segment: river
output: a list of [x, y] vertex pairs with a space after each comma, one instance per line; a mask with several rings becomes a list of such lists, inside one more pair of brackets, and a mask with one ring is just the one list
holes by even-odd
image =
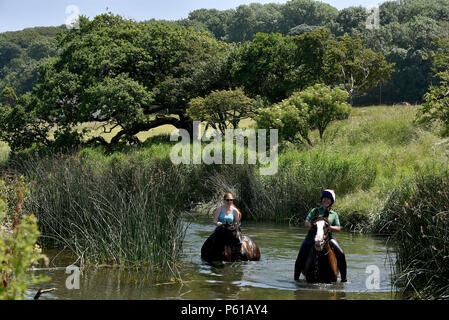
[[[52, 259], [52, 266], [57, 266], [62, 268], [35, 273], [51, 276], [51, 281], [41, 284], [42, 288], [56, 287], [58, 290], [42, 295], [40, 299], [197, 299], [205, 300], [214, 299], [236, 300], [241, 299], [253, 300], [260, 299], [266, 300], [317, 299], [346, 299], [350, 300], [369, 299], [397, 299], [391, 280], [391, 264], [394, 258], [391, 247], [386, 244], [385, 238], [342, 232], [335, 234], [345, 252], [348, 266], [348, 282], [331, 284], [307, 284], [302, 275], [299, 281], [293, 281], [294, 264], [301, 244], [307, 232], [305, 228], [269, 223], [243, 222], [241, 231], [257, 242], [261, 250], [261, 260], [256, 262], [241, 262], [212, 265], [203, 262], [200, 257], [200, 250], [204, 241], [212, 232], [214, 228], [209, 219], [200, 219], [193, 222], [187, 222], [188, 228], [184, 243], [182, 275], [183, 282], [152, 283], [148, 278], [140, 272], [108, 268], [86, 269], [79, 276], [79, 289], [66, 287], [66, 279], [73, 274], [66, 274], [64, 267], [75, 262], [64, 252], [49, 251], [45, 253]], [[27, 297], [31, 300], [39, 287], [30, 286]], [[74, 286], [75, 282], [70, 282], [69, 286]], [[375, 282], [376, 276], [379, 281]]]

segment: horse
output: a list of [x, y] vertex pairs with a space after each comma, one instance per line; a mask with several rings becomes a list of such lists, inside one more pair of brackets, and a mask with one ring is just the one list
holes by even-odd
[[330, 228], [330, 224], [326, 217], [317, 217], [311, 221], [313, 227], [311, 232], [314, 232], [314, 244], [310, 250], [305, 263], [303, 270], [297, 270], [295, 265], [295, 273], [298, 274], [302, 271], [305, 276], [307, 282], [312, 283], [327, 283], [336, 282], [339, 270], [336, 255], [330, 244], [330, 236], [329, 232]]
[[213, 234], [206, 240], [201, 249], [201, 258], [207, 262], [220, 261], [234, 262], [237, 261], [256, 261], [260, 260], [260, 249], [256, 242], [249, 237], [242, 234], [238, 223], [226, 223], [216, 228]]

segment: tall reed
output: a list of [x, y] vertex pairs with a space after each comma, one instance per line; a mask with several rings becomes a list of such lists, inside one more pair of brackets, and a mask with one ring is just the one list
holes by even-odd
[[212, 195], [212, 200], [202, 210], [210, 212], [219, 204], [222, 196], [226, 192], [232, 192], [236, 198], [236, 204], [243, 211], [244, 219], [265, 221], [269, 220], [279, 222], [302, 222], [310, 210], [319, 203], [321, 191], [327, 188], [335, 189], [339, 197], [355, 191], [369, 188], [376, 178], [376, 168], [362, 158], [349, 157], [337, 154], [320, 153], [316, 152], [302, 153], [296, 150], [285, 152], [280, 156], [278, 172], [273, 175], [261, 176], [256, 165], [227, 165], [225, 169], [214, 170], [203, 176], [207, 177], [206, 182]]
[[430, 169], [429, 171], [418, 174], [416, 178], [408, 181], [391, 193], [377, 223], [377, 227], [385, 232], [391, 233], [390, 239], [396, 246], [397, 261], [396, 266], [396, 284], [402, 287], [405, 292], [412, 293], [411, 297], [423, 299], [449, 299], [449, 171], [439, 169]]
[[184, 170], [189, 168], [172, 165], [169, 159], [158, 159], [146, 160], [130, 157], [108, 161], [97, 161], [75, 156], [54, 156], [42, 159], [25, 161], [21, 167], [33, 182], [28, 210], [37, 214], [44, 245], [66, 246], [89, 264], [114, 264], [132, 266], [149, 266], [153, 270], [161, 270], [163, 275], [177, 275], [176, 267], [180, 260], [185, 230], [180, 218], [180, 214], [184, 207], [187, 193]]

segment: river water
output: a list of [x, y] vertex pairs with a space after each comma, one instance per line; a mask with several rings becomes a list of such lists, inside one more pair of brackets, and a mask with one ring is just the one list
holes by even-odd
[[[73, 258], [62, 252], [48, 251], [47, 255], [52, 258], [52, 266], [62, 267], [55, 270], [36, 272], [37, 275], [44, 274], [51, 277], [50, 281], [39, 285], [43, 288], [57, 287], [56, 291], [42, 295], [40, 299], [197, 299], [205, 300], [216, 299], [234, 300], [239, 299], [255, 300], [328, 299], [397, 299], [391, 280], [394, 255], [384, 238], [341, 232], [335, 235], [345, 252], [348, 266], [348, 282], [331, 284], [307, 284], [302, 275], [299, 281], [293, 281], [294, 264], [301, 244], [307, 232], [305, 228], [269, 223], [243, 222], [241, 231], [258, 243], [261, 251], [261, 260], [256, 262], [241, 262], [210, 265], [201, 260], [200, 255], [201, 246], [214, 229], [210, 219], [200, 219], [193, 222], [186, 222], [188, 227], [184, 245], [183, 267], [181, 269], [182, 283], [169, 282], [165, 283], [154, 283], [140, 272], [108, 268], [86, 269], [79, 276], [79, 289], [76, 289], [76, 282], [70, 281], [67, 289], [66, 280], [73, 274], [67, 274], [64, 267], [73, 263]], [[32, 299], [38, 288], [31, 286], [27, 298]]]

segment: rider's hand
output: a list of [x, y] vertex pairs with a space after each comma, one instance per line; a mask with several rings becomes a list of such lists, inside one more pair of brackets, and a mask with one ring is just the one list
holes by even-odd
[[221, 222], [216, 222], [218, 223], [215, 225], [220, 226], [223, 224]]

